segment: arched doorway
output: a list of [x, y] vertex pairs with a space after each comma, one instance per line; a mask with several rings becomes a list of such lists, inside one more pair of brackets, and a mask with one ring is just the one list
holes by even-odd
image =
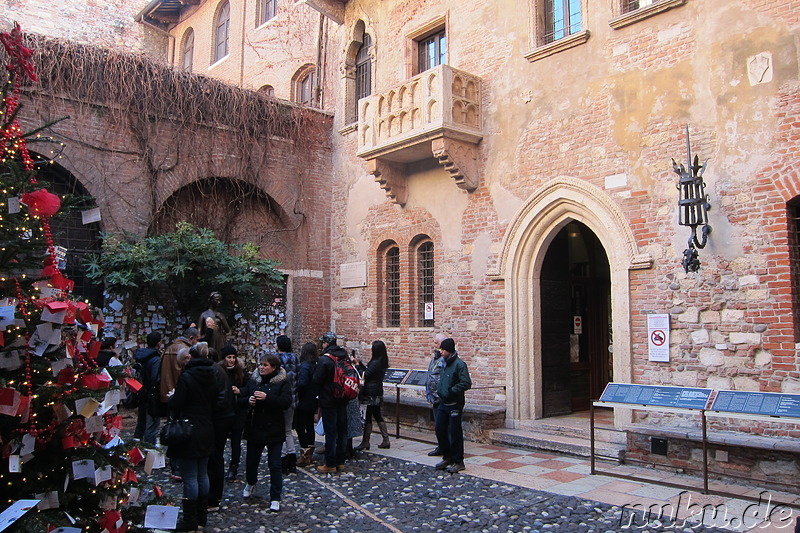
[[66, 277], [75, 283], [73, 294], [76, 298], [84, 300], [99, 308], [104, 304], [103, 285], [89, 279], [86, 275], [85, 262], [90, 256], [101, 253], [101, 221], [84, 223], [82, 211], [93, 208], [97, 203], [80, 181], [67, 169], [38, 153], [30, 153], [37, 165], [37, 179], [48, 183], [50, 191], [61, 196], [71, 196], [71, 210], [62, 209], [50, 222], [55, 244], [66, 249], [66, 256], [59, 266]]
[[[607, 342], [613, 342], [613, 358], [608, 362], [615, 381], [630, 382], [633, 374], [631, 355], [629, 286], [631, 270], [648, 268], [653, 264], [650, 255], [639, 251], [626, 216], [612, 198], [599, 188], [582, 180], [571, 178], [557, 178], [543, 185], [520, 208], [506, 231], [497, 265], [497, 271], [489, 271], [488, 275], [504, 280], [506, 300], [506, 372], [507, 394], [506, 426], [511, 427], [524, 427], [526, 421], [545, 417], [544, 398], [543, 346], [546, 326], [541, 316], [552, 313], [550, 305], [558, 301], [545, 300], [541, 285], [546, 259], [553, 243], [559, 239], [571, 224], [579, 222], [586, 238], [597, 240], [590, 246], [602, 249], [607, 259], [608, 298], [610, 331]], [[569, 353], [569, 329], [572, 325], [570, 306], [566, 304], [564, 316], [568, 317], [565, 350]]]
[[598, 397], [610, 379], [612, 364], [610, 346], [611, 311], [610, 306], [610, 270], [607, 256], [597, 236], [583, 223], [571, 220], [557, 232], [548, 247], [542, 264], [540, 282], [541, 301], [542, 369], [542, 413], [544, 417], [563, 415], [589, 408], [590, 399]]

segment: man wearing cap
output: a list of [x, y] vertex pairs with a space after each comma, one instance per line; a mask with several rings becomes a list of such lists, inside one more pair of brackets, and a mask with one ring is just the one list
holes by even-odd
[[441, 341], [439, 348], [444, 359], [444, 365], [441, 370], [439, 383], [437, 389], [440, 401], [437, 411], [435, 424], [438, 447], [443, 456], [443, 460], [436, 465], [437, 470], [446, 470], [452, 474], [464, 470], [464, 446], [462, 422], [465, 399], [464, 393], [471, 388], [472, 383], [466, 363], [458, 357], [455, 347], [455, 341], [451, 338], [447, 338]]
[[312, 379], [312, 383], [320, 390], [319, 403], [325, 438], [325, 464], [318, 466], [317, 471], [324, 473], [333, 473], [345, 471], [344, 463], [347, 451], [347, 409], [348, 399], [334, 398], [333, 387], [336, 360], [348, 359], [348, 355], [345, 349], [337, 345], [337, 338], [334, 333], [328, 332], [320, 338], [323, 344], [323, 352], [316, 365]]

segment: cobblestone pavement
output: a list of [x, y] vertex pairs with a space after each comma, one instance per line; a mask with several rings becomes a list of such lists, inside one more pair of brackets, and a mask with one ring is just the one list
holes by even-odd
[[[263, 458], [255, 497], [243, 498], [241, 493], [244, 485], [241, 473], [238, 482], [226, 483], [224, 498], [219, 512], [210, 514], [206, 532], [258, 533], [263, 532], [360, 532], [545, 532], [694, 531], [713, 532], [726, 530], [666, 520], [662, 525], [616, 506], [516, 486], [472, 476], [467, 472], [452, 474], [436, 471], [433, 467], [361, 451], [357, 458], [348, 462], [346, 472], [324, 475], [312, 468], [298, 469], [298, 473], [285, 476], [282, 510], [272, 514], [269, 509], [266, 457]], [[153, 478], [177, 501], [181, 500], [181, 485], [168, 479], [169, 469], [153, 471]]]

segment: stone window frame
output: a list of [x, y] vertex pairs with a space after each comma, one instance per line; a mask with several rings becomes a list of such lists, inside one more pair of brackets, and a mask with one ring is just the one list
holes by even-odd
[[[436, 247], [432, 239], [427, 234], [416, 235], [412, 240], [409, 248], [411, 271], [413, 271], [410, 301], [415, 303], [412, 315], [412, 322], [415, 326], [424, 328], [435, 326], [435, 319], [424, 320], [424, 307], [426, 302], [435, 302], [435, 269], [436, 265], [435, 256]], [[422, 257], [423, 253], [430, 253], [430, 273], [425, 273], [426, 268], [422, 263], [426, 260]], [[430, 252], [422, 249], [430, 247]]]
[[[226, 0], [220, 3], [214, 17], [212, 47], [212, 65], [217, 63], [228, 57], [230, 53], [230, 49], [231, 5], [230, 0]], [[223, 25], [225, 26], [224, 34], [224, 41], [220, 40], [220, 32]], [[224, 53], [220, 52], [220, 47], [224, 45]]]
[[[534, 62], [585, 43], [590, 39], [589, 22], [588, 0], [580, 0], [581, 8], [581, 29], [573, 33], [552, 41], [545, 42], [545, 37], [547, 33], [545, 26], [545, 11], [554, 0], [531, 0], [530, 5], [531, 50], [523, 56], [529, 61]], [[613, 0], [618, 2], [621, 0]]]
[[[191, 73], [193, 69], [194, 41], [195, 33], [192, 27], [188, 27], [185, 31], [181, 40], [180, 56], [181, 60], [180, 70]], [[188, 56], [188, 67], [187, 64], [187, 54]]]
[[256, 28], [260, 28], [276, 17], [278, 9], [278, 0], [258, 0], [256, 18]]
[[[664, 12], [671, 9], [685, 5], [688, 0], [614, 0], [613, 9], [614, 17], [609, 21], [609, 25], [614, 29], [619, 29]], [[632, 1], [642, 2], [647, 1], [651, 3], [645, 5], [638, 4], [640, 6], [632, 10], [629, 6]]]
[[401, 283], [400, 246], [393, 240], [387, 240], [382, 242], [377, 251], [377, 301], [379, 328], [399, 329], [402, 320]]
[[341, 69], [344, 86], [343, 113], [345, 126], [340, 130], [340, 134], [347, 134], [357, 129], [358, 113], [358, 104], [356, 82], [356, 59], [363, 43], [365, 35], [369, 36], [371, 41], [369, 56], [372, 83], [370, 87], [374, 88], [374, 77], [377, 54], [376, 40], [372, 37], [376, 34], [363, 20], [358, 20], [353, 26], [345, 48], [343, 52], [344, 64]]
[[[317, 68], [314, 64], [308, 63], [299, 68], [295, 73], [292, 79], [292, 101], [301, 105], [305, 105], [311, 107], [317, 107], [318, 97], [314, 93], [316, 84]], [[310, 91], [308, 99], [304, 98], [306, 87], [306, 83], [311, 84], [307, 91]]]
[[433, 35], [444, 32], [446, 39], [445, 63], [449, 63], [451, 56], [449, 49], [450, 45], [449, 40], [449, 11], [433, 19], [406, 35], [406, 78], [410, 78], [420, 73], [419, 58], [419, 46], [422, 41]]

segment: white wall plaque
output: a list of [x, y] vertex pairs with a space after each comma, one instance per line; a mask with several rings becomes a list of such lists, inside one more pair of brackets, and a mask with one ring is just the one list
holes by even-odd
[[341, 288], [355, 288], [366, 287], [367, 283], [367, 267], [365, 261], [343, 264], [340, 265], [340, 280]]

